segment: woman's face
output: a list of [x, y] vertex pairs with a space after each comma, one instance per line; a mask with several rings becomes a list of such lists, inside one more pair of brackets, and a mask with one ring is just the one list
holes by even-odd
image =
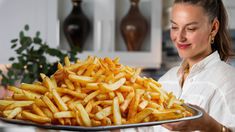
[[212, 25], [209, 21], [209, 19], [207, 15], [203, 12], [203, 8], [201, 7], [183, 3], [178, 3], [180, 4], [176, 4], [172, 7], [171, 26], [171, 38], [174, 44], [178, 51], [179, 56], [184, 59], [185, 59], [190, 63], [196, 63], [212, 53], [212, 50], [210, 42], [210, 36], [212, 29]]

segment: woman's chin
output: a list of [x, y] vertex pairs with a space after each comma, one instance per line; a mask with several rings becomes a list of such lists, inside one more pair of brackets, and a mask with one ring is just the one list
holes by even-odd
[[179, 57], [182, 59], [186, 59], [190, 57], [190, 55], [183, 53], [179, 53]]

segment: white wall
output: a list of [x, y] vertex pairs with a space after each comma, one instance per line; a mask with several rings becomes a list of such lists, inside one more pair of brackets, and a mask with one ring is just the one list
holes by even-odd
[[57, 0], [0, 0], [0, 64], [4, 64], [9, 63], [8, 60], [9, 57], [14, 55], [14, 51], [10, 49], [11, 44], [10, 41], [14, 38], [18, 38], [19, 31], [22, 30], [25, 24], [29, 24], [30, 28], [30, 32], [28, 33], [33, 36], [38, 29], [41, 33], [41, 37], [45, 40], [47, 41], [50, 46], [54, 47], [58, 46], [58, 42], [57, 35], [58, 31], [57, 30], [58, 25], [57, 24], [57, 14], [56, 16], [57, 10]]

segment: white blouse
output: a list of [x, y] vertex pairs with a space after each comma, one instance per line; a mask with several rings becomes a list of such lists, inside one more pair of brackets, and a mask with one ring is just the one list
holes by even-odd
[[[185, 103], [189, 103], [195, 105], [197, 105], [204, 109], [207, 113], [220, 123], [231, 129], [233, 131], [235, 131], [235, 68], [231, 66], [220, 60], [219, 54], [216, 50], [215, 52], [196, 64], [193, 65], [189, 74], [185, 80], [182, 89], [179, 82], [182, 76], [181, 72], [183, 67], [184, 67], [183, 63], [179, 66], [171, 69], [164, 75], [158, 80], [168, 92], [173, 92], [175, 96], [181, 99], [184, 99]], [[152, 127], [148, 127], [132, 129], [125, 129], [121, 131], [147, 131], [145, 132], [158, 131], [163, 132], [168, 130], [160, 126], [154, 126]]]

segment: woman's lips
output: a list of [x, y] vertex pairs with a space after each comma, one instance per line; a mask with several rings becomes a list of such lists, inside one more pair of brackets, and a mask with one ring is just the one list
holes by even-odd
[[177, 44], [177, 47], [180, 49], [186, 49], [190, 47], [192, 45], [190, 44]]

